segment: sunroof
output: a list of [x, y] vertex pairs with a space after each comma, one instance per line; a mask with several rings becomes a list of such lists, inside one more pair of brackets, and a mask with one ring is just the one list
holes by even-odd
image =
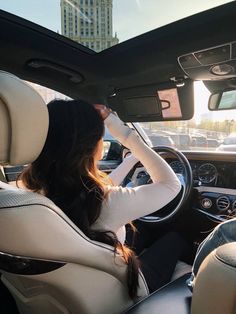
[[203, 0], [194, 1], [184, 0], [90, 0], [30, 0], [16, 0], [6, 1], [0, 0], [0, 7], [1, 9], [19, 16], [59, 33], [97, 52], [101, 51], [133, 37], [191, 15], [232, 1], [222, 0], [211, 0], [207, 1]]

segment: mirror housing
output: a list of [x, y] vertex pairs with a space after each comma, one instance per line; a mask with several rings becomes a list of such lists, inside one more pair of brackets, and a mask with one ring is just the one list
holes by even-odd
[[227, 110], [236, 109], [236, 89], [229, 89], [223, 91], [211, 94], [211, 95], [208, 102], [208, 106], [209, 110], [214, 111]]

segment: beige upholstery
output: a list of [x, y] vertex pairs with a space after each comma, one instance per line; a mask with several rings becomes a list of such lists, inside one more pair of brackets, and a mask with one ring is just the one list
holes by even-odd
[[236, 242], [226, 244], [213, 251], [203, 262], [196, 277], [195, 282], [192, 300], [192, 307], [191, 314], [236, 314]]
[[[53, 313], [53, 307], [44, 305], [49, 298], [54, 307], [57, 304], [67, 309], [68, 313], [119, 313], [134, 303], [128, 297], [126, 281], [126, 266], [120, 256], [115, 257], [112, 248], [104, 244], [91, 241], [70, 221], [66, 215], [50, 201], [44, 197], [30, 192], [1, 190], [0, 195], [0, 251], [10, 254], [52, 261], [61, 261], [67, 263], [63, 267], [45, 274], [30, 276], [14, 275], [3, 272], [3, 280], [10, 289], [17, 301], [23, 309], [22, 313], [32, 313]], [[148, 294], [145, 283], [140, 274], [140, 283], [139, 296], [142, 297]], [[39, 304], [38, 299], [42, 299], [42, 304]], [[34, 311], [37, 304], [38, 312]]]
[[20, 165], [27, 164], [36, 158], [43, 148], [48, 128], [48, 112], [45, 103], [39, 94], [31, 87], [29, 85], [18, 78], [8, 73], [0, 71], [0, 133], [1, 137], [0, 154], [0, 164]]
[[[127, 267], [120, 255], [114, 257], [113, 248], [107, 245], [90, 241], [70, 220], [67, 216], [48, 199], [39, 195], [14, 188], [2, 183], [0, 193], [0, 253], [0, 261], [2, 276], [2, 280], [14, 297], [21, 314], [32, 313], [56, 313], [105, 314], [120, 313], [135, 302], [128, 297], [126, 279]], [[46, 107], [40, 96], [27, 85], [17, 78], [6, 73], [0, 73], [0, 93], [1, 97], [0, 114], [0, 159], [2, 163], [18, 164], [32, 162], [40, 152], [45, 141], [48, 128], [48, 116]], [[30, 274], [32, 261], [47, 264], [51, 262], [64, 262], [62, 266], [53, 270], [45, 272], [37, 268], [38, 273]], [[145, 281], [141, 273], [140, 278], [139, 298], [146, 296], [148, 292]], [[7, 268], [13, 260], [13, 270]], [[8, 262], [3, 264], [6, 257]], [[19, 270], [17, 275], [15, 268]]]

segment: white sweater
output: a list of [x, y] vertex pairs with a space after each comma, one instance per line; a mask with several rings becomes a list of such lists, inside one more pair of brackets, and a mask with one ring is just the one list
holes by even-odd
[[119, 186], [109, 186], [107, 196], [103, 203], [101, 213], [99, 217], [93, 226], [94, 229], [101, 230], [109, 230], [116, 233], [120, 242], [124, 244], [125, 238], [125, 224], [143, 216], [153, 213], [167, 204], [178, 194], [181, 188], [180, 182], [172, 169], [160, 156], [144, 143], [134, 131], [128, 127], [115, 115], [111, 113], [105, 120], [105, 124], [108, 128], [110, 132], [121, 144], [130, 149], [131, 153], [137, 158], [130, 158], [124, 159], [123, 163], [116, 169], [110, 175], [115, 185], [119, 185], [137, 161], [138, 160], [143, 164], [150, 176], [153, 183], [132, 188], [127, 188]]

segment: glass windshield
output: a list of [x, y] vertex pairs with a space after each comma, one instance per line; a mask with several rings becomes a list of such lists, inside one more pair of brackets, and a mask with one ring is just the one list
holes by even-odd
[[146, 133], [151, 141], [153, 146], [163, 145], [177, 148], [181, 150], [203, 150], [236, 152], [236, 110], [212, 111], [208, 111], [208, 99], [210, 94], [209, 92], [202, 82], [195, 82], [194, 87], [194, 98], [195, 112], [194, 116], [191, 120], [187, 121], [152, 122], [140, 123]]
[[196, 1], [182, 0], [98, 0], [30, 0], [15, 0], [5, 1], [1, 0], [0, 9], [1, 9], [22, 17], [63, 35], [97, 52], [101, 51], [126, 40], [146, 32], [175, 21], [194, 14], [232, 1], [226, 0], [200, 0]]

